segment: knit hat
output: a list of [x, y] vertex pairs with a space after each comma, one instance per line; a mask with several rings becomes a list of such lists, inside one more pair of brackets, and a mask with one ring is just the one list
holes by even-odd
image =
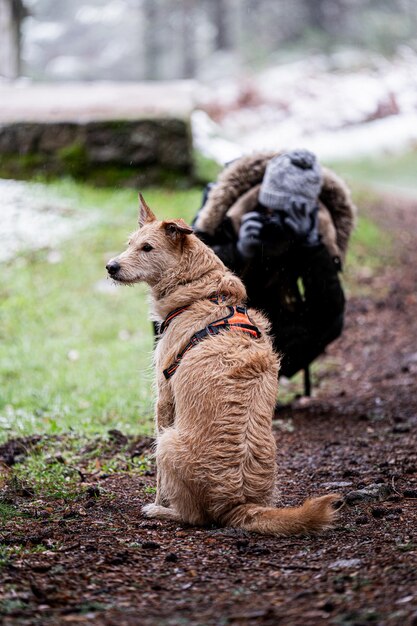
[[308, 209], [313, 209], [317, 204], [317, 200], [322, 184], [322, 178], [321, 167], [314, 154], [306, 150], [295, 150], [276, 156], [268, 162], [259, 193], [259, 202], [270, 209], [283, 209], [290, 208], [293, 201], [298, 205], [302, 203], [306, 204]]

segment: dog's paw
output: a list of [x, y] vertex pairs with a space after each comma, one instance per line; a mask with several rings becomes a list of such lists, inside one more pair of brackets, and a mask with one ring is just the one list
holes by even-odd
[[144, 505], [142, 508], [142, 513], [147, 517], [155, 517], [161, 507], [155, 503], [151, 503]]
[[156, 518], [166, 520], [175, 521], [179, 521], [180, 517], [174, 509], [167, 507], [162, 506], [155, 503], [151, 503], [153, 504], [148, 504], [142, 507], [142, 512], [146, 517], [151, 518]]

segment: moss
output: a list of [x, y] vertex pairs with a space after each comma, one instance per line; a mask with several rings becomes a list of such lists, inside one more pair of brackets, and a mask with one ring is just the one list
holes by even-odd
[[41, 170], [46, 168], [45, 160], [41, 155], [28, 153], [30, 154], [18, 155], [0, 155], [0, 177], [7, 178], [23, 179], [30, 178]]
[[84, 178], [88, 173], [88, 158], [85, 146], [81, 141], [75, 141], [75, 142], [58, 150], [57, 155], [58, 160], [62, 163], [65, 172], [78, 178]]
[[73, 144], [59, 151], [58, 159], [37, 154], [17, 155], [9, 155], [0, 157], [0, 177], [21, 180], [36, 179], [42, 181], [52, 181], [63, 176], [69, 176], [75, 180], [88, 182], [99, 187], [130, 187], [134, 188], [158, 185], [183, 189], [189, 188], [192, 182], [191, 177], [187, 172], [174, 170], [169, 168], [157, 165], [142, 167], [112, 164], [94, 165], [88, 164], [83, 144]]

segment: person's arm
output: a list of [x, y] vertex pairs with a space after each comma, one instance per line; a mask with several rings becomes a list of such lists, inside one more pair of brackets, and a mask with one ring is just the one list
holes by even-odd
[[195, 230], [195, 234], [207, 245], [210, 247], [229, 269], [238, 275], [241, 274], [246, 264], [245, 260], [240, 253], [237, 246], [238, 237], [230, 220], [226, 217], [219, 226], [213, 236], [203, 231]]

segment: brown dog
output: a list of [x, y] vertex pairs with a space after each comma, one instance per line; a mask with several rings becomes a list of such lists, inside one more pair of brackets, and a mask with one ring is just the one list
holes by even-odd
[[[241, 307], [246, 298], [245, 288], [239, 278], [226, 269], [215, 253], [199, 240], [183, 220], [158, 221], [141, 196], [139, 229], [131, 236], [127, 250], [108, 263], [107, 269], [113, 280], [128, 284], [144, 280], [151, 288], [153, 318], [159, 322], [170, 316], [171, 321], [158, 342], [155, 354], [158, 395], [156, 408], [158, 485], [155, 503], [143, 507], [146, 516], [201, 525], [213, 523], [269, 534], [285, 535], [318, 531], [330, 526], [335, 514], [334, 504], [340, 497], [332, 494], [310, 499], [298, 508], [273, 508], [276, 479], [276, 447], [271, 425], [276, 400], [279, 363], [268, 336], [268, 324], [263, 315], [251, 309], [245, 319]], [[230, 316], [234, 309], [241, 324], [221, 329], [217, 334], [209, 334], [188, 349], [181, 360], [175, 364], [176, 357], [187, 345], [193, 335], [215, 321]], [[260, 337], [254, 330], [260, 329]]]

